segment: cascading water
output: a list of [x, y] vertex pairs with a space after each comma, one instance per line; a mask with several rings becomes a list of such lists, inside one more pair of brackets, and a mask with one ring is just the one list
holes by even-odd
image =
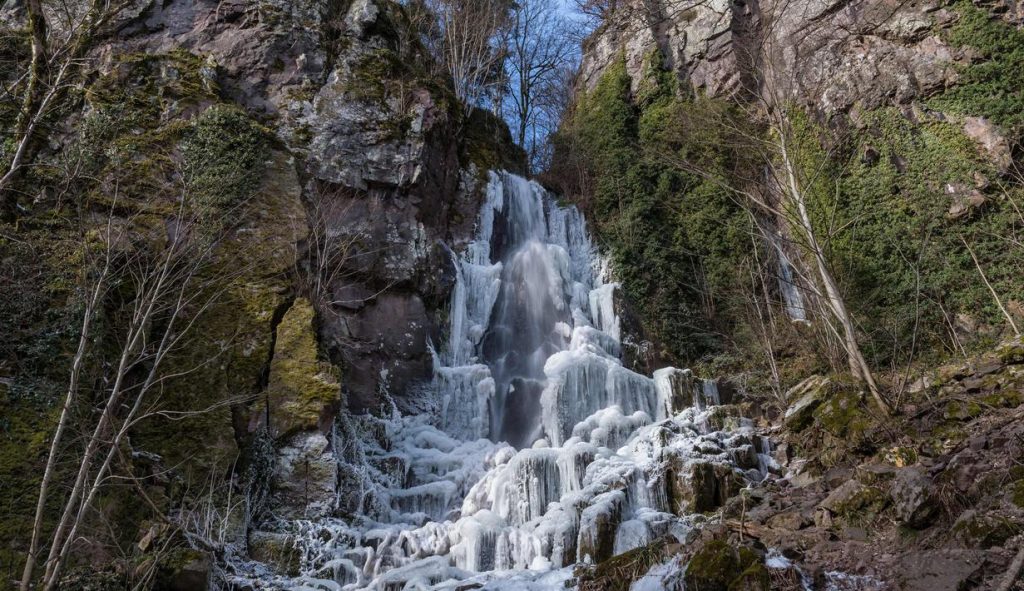
[[450, 341], [436, 356], [434, 385], [438, 398], [438, 416], [348, 418], [361, 444], [358, 454], [338, 458], [353, 473], [359, 474], [363, 495], [356, 516], [281, 524], [302, 551], [300, 578], [273, 577], [271, 588], [349, 590], [449, 589], [472, 582], [494, 589], [563, 589], [574, 563], [601, 560], [668, 535], [683, 541], [695, 520], [698, 501], [681, 493], [701, 462], [737, 479], [762, 479], [771, 465], [765, 443], [742, 421], [729, 432], [720, 431], [709, 407], [718, 403], [715, 383], [696, 380], [686, 371], [666, 367], [650, 378], [625, 369], [619, 360], [621, 335], [613, 301], [616, 285], [604, 282], [581, 215], [572, 207], [560, 207], [541, 186], [507, 173], [492, 173], [475, 240], [457, 258], [457, 282], [451, 300]]

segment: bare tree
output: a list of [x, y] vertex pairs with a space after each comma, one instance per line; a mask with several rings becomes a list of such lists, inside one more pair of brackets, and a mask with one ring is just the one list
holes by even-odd
[[514, 136], [518, 144], [526, 149], [532, 156], [537, 150], [537, 133], [541, 131], [541, 118], [544, 112], [544, 95], [561, 86], [567, 66], [573, 63], [574, 47], [569, 23], [563, 14], [557, 0], [521, 0], [514, 12], [509, 30], [508, 57], [506, 63], [508, 74], [508, 88], [505, 107], [508, 119], [514, 124]]
[[9, 154], [4, 154], [2, 174], [0, 178], [0, 195], [8, 205], [12, 200], [10, 193], [11, 185], [31, 159], [33, 143], [37, 134], [66, 91], [74, 86], [85, 56], [99, 32], [127, 6], [130, 1], [91, 0], [87, 2], [61, 2], [58, 6], [48, 7], [43, 0], [26, 0], [26, 19], [31, 38], [31, 58], [25, 73], [18, 77], [15, 92], [21, 92], [20, 107], [11, 133], [13, 149]]
[[420, 27], [426, 30], [426, 37], [435, 57], [441, 61], [453, 83], [457, 97], [467, 106], [480, 106], [486, 97], [493, 97], [498, 94], [501, 65], [505, 57], [505, 49], [502, 42], [508, 25], [511, 6], [510, 0], [421, 0], [420, 10], [415, 11], [420, 17]]
[[[91, 279], [90, 294], [60, 418], [39, 493], [31, 543], [21, 581], [21, 590], [32, 588], [34, 571], [39, 562], [45, 509], [49, 500], [55, 462], [69, 462], [78, 467], [69, 492], [62, 500], [55, 528], [50, 532], [43, 574], [37, 585], [45, 591], [56, 588], [63, 568], [99, 492], [106, 486], [130, 430], [148, 417], [182, 415], [161, 409], [160, 391], [167, 382], [196, 371], [200, 367], [172, 368], [165, 362], [188, 344], [186, 339], [203, 316], [219, 300], [237, 274], [240, 278], [255, 262], [236, 265], [230, 273], [211, 276], [207, 272], [226, 229], [209, 220], [205, 207], [195, 203], [183, 188], [176, 212], [169, 222], [167, 235], [159, 241], [133, 244], [133, 219], [108, 219], [101, 246], [104, 252], [100, 269]], [[77, 405], [81, 370], [87, 355], [99, 366], [108, 368], [98, 403], [86, 415], [82, 448], [62, 451], [59, 442], [68, 425], [68, 412]], [[118, 348], [114, 354], [96, 344], [89, 327], [107, 289], [116, 282], [121, 294], [130, 294], [124, 309], [127, 318], [116, 334]], [[191, 416], [240, 401], [226, 399], [210, 408], [184, 412]]]
[[[347, 189], [317, 183], [308, 191], [306, 200], [309, 224], [304, 280], [311, 299], [320, 312], [331, 312], [337, 306], [350, 306], [360, 302], [351, 300], [339, 300], [335, 293], [335, 288], [358, 275], [356, 268], [363, 258], [379, 255], [381, 251], [366, 251], [361, 248], [362, 244], [368, 241], [370, 229], [369, 219], [378, 213], [376, 202], [367, 206], [368, 200], [352, 198]], [[371, 299], [380, 293], [370, 295], [367, 299]], [[381, 292], [391, 287], [390, 283]], [[363, 207], [369, 208], [364, 213]]]

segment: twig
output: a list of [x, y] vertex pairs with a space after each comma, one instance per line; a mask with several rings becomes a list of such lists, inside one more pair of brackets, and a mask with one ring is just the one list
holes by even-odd
[[997, 293], [987, 278], [973, 250], [963, 236], [960, 236], [962, 242], [966, 247], [972, 258], [980, 275], [1002, 313], [1010, 325], [1015, 335], [1019, 337], [1021, 333], [1013, 319], [1004, 306]]

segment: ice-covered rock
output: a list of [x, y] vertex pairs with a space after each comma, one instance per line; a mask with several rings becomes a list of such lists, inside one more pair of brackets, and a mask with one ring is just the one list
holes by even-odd
[[538, 185], [506, 173], [492, 173], [474, 241], [455, 257], [458, 281], [451, 299], [449, 341], [435, 353], [434, 382], [435, 412], [415, 416], [341, 417], [335, 447], [349, 490], [338, 492], [359, 502], [337, 503], [360, 508], [345, 520], [321, 515], [312, 520], [277, 524], [301, 552], [301, 578], [278, 580], [290, 588], [385, 589], [444, 589], [477, 584], [487, 588], [555, 589], [563, 586], [570, 566], [579, 562], [598, 562], [665, 537], [685, 540], [697, 513], [719, 508], [749, 478], [762, 479], [771, 467], [770, 450], [748, 423], [722, 407], [717, 382], [695, 378], [689, 371], [666, 368], [649, 377], [624, 368], [613, 284], [605, 282], [578, 211], [561, 207]]

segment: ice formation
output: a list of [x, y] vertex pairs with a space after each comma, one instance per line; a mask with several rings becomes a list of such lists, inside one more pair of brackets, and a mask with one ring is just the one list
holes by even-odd
[[358, 474], [360, 498], [356, 515], [282, 524], [301, 553], [300, 578], [275, 577], [274, 588], [342, 590], [450, 589], [475, 582], [489, 589], [562, 589], [574, 563], [594, 562], [670, 535], [683, 540], [691, 526], [694, 501], [679, 496], [679, 483], [693, 477], [695, 464], [710, 465], [741, 480], [763, 478], [770, 463], [766, 444], [744, 423], [726, 433], [711, 417], [719, 395], [715, 383], [695, 379], [688, 371], [666, 367], [649, 378], [624, 368], [619, 358], [622, 338], [614, 297], [617, 284], [604, 282], [580, 212], [559, 205], [542, 187], [510, 173], [492, 173], [474, 241], [457, 257], [457, 283], [451, 299], [449, 342], [436, 354], [434, 387], [438, 398], [437, 416], [348, 418], [346, 437], [359, 443], [338, 454], [346, 473]]

